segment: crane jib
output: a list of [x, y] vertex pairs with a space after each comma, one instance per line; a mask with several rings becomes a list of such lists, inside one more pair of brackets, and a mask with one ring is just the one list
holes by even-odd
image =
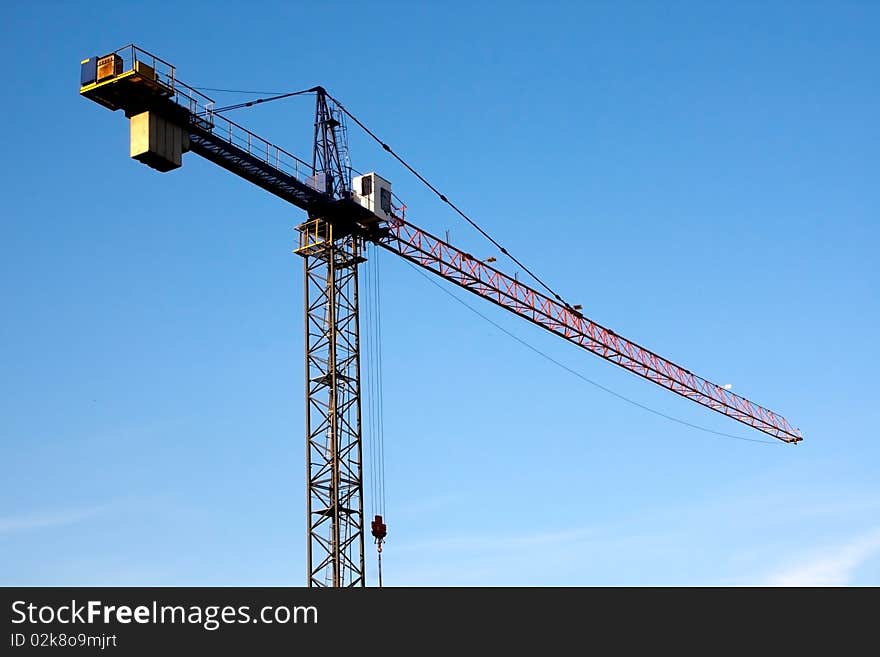
[[[184, 153], [191, 151], [307, 212], [309, 218], [298, 226], [300, 245], [295, 251], [304, 261], [305, 361], [306, 514], [308, 519], [307, 580], [309, 586], [365, 586], [362, 426], [358, 269], [365, 262], [365, 245], [369, 241], [613, 363], [686, 398], [787, 443], [799, 443], [802, 434], [783, 417], [695, 374], [585, 317], [578, 306], [570, 306], [325, 91], [322, 87], [280, 95], [269, 100], [314, 92], [316, 96], [313, 149], [311, 164], [223, 116], [209, 97], [180, 81], [173, 65], [131, 44], [101, 57], [81, 60], [80, 95], [111, 110], [122, 110], [130, 120], [130, 157], [164, 173], [182, 167]], [[387, 151], [546, 289], [551, 297], [526, 285], [484, 262], [405, 221], [403, 208], [392, 208], [391, 183], [374, 172], [352, 177], [343, 114], [367, 131]], [[370, 527], [380, 553], [388, 529], [380, 510]]]
[[[796, 443], [803, 439], [800, 432], [780, 415], [699, 376], [583, 316], [578, 311], [530, 287], [403, 220], [379, 232], [376, 226], [364, 227], [356, 213], [361, 209], [345, 199], [335, 200], [315, 184], [313, 166], [214, 111], [212, 100], [177, 79], [172, 66], [152, 56], [148, 63], [143, 51], [132, 46], [121, 49], [123, 64], [114, 58], [105, 75], [84, 61], [81, 94], [111, 109], [123, 109], [129, 117], [145, 111], [155, 112], [186, 128], [188, 149], [290, 203], [339, 226], [346, 225], [337, 235], [356, 232], [405, 258], [614, 363], [680, 395], [785, 442]], [[173, 161], [160, 171], [180, 165]]]
[[573, 310], [432, 235], [407, 222], [401, 221], [392, 226], [389, 237], [380, 241], [383, 247], [428, 270], [604, 358], [680, 395], [785, 442], [796, 443], [802, 440], [801, 433], [783, 417], [719, 385], [709, 381], [596, 323]]

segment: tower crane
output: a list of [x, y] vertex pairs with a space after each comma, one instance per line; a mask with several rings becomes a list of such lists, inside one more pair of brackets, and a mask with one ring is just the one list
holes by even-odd
[[[178, 79], [174, 66], [136, 46], [129, 45], [105, 55], [81, 60], [80, 95], [112, 110], [122, 110], [130, 122], [130, 156], [163, 173], [181, 167], [183, 153], [191, 151], [305, 211], [308, 217], [298, 226], [299, 242], [295, 252], [303, 257], [305, 292], [305, 406], [307, 462], [307, 585], [365, 586], [363, 480], [358, 273], [371, 243], [513, 313], [602, 358], [679, 395], [781, 441], [795, 445], [803, 436], [784, 417], [696, 374], [584, 316], [580, 306], [571, 306], [542, 282], [534, 288], [492, 266], [493, 259], [481, 260], [409, 222], [393, 201], [390, 182], [373, 172], [351, 177], [343, 120], [346, 116], [367, 129], [321, 86], [305, 90], [316, 97], [313, 150], [309, 163], [227, 118], [209, 97]], [[376, 515], [370, 529], [380, 548], [386, 532], [383, 517]]]

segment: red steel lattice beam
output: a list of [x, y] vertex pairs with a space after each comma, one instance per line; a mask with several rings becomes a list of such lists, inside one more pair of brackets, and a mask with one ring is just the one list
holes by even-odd
[[599, 356], [682, 396], [787, 443], [796, 443], [802, 440], [802, 433], [781, 416], [691, 372], [680, 366], [588, 319], [564, 304], [554, 300], [438, 238], [404, 221], [399, 221], [389, 226], [390, 234], [380, 242], [381, 246], [481, 297], [485, 298]]

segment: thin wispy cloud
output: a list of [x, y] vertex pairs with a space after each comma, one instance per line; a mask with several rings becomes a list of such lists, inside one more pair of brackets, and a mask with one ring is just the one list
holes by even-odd
[[833, 546], [815, 554], [789, 568], [784, 569], [768, 577], [764, 584], [771, 586], [844, 586], [852, 584], [857, 570], [863, 564], [874, 556], [880, 554], [880, 528], [841, 545]]
[[393, 547], [393, 554], [400, 557], [388, 580], [393, 585], [471, 585], [490, 583], [497, 585], [530, 582], [528, 578], [522, 579], [522, 575], [534, 567], [535, 562], [564, 563], [569, 561], [572, 553], [582, 552], [584, 547], [596, 534], [595, 529], [549, 530], [516, 535], [508, 534], [495, 536], [487, 534], [438, 537], [402, 543]]
[[410, 542], [401, 544], [397, 549], [401, 552], [419, 552], [427, 550], [454, 550], [479, 551], [514, 550], [526, 548], [564, 546], [578, 543], [596, 534], [594, 529], [574, 529], [568, 530], [538, 532], [531, 534], [493, 536], [486, 535], [443, 537]]
[[42, 512], [37, 512], [19, 515], [0, 517], [0, 534], [4, 534], [67, 526], [97, 517], [107, 511], [108, 506], [94, 506], [92, 507]]

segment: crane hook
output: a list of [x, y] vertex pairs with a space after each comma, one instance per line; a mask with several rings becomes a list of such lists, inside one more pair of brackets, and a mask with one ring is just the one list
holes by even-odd
[[382, 547], [387, 534], [387, 527], [383, 520], [382, 515], [376, 515], [371, 523], [371, 533], [375, 540], [377, 547], [378, 573], [378, 586], [382, 588]]

